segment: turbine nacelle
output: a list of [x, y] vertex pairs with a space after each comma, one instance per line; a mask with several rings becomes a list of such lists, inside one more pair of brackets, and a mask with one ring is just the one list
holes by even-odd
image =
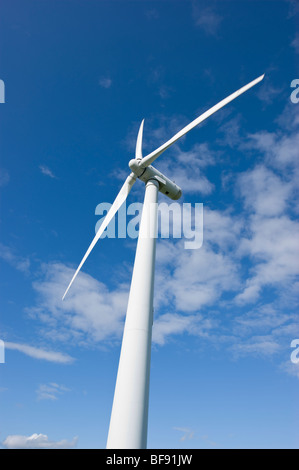
[[180, 187], [174, 182], [164, 175], [159, 171], [151, 165], [147, 166], [146, 168], [142, 168], [141, 161], [140, 159], [133, 159], [129, 161], [129, 166], [132, 172], [142, 181], [146, 184], [149, 180], [153, 179], [159, 182], [159, 191], [167, 196], [173, 200], [177, 200], [182, 196], [182, 191]]

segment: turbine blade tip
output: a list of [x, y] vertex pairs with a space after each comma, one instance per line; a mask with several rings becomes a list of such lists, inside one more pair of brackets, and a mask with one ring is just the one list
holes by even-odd
[[64, 293], [62, 297], [62, 302], [64, 300], [70, 288], [70, 284]]

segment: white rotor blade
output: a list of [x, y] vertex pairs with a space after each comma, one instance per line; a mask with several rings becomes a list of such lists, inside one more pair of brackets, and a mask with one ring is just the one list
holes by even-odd
[[84, 263], [95, 245], [106, 228], [126, 199], [132, 187], [136, 180], [136, 176], [132, 172], [127, 178], [111, 207], [106, 216], [89, 247], [77, 269], [61, 300], [63, 300]]
[[135, 157], [136, 159], [141, 160], [142, 158], [142, 145], [143, 131], [144, 119], [143, 119], [140, 126], [139, 130], [136, 144]]
[[168, 148], [180, 138], [214, 113], [230, 102], [249, 89], [261, 81], [265, 77], [262, 75], [244, 86], [224, 99], [204, 113], [194, 120], [180, 131], [176, 134], [169, 140], [161, 146], [143, 158], [140, 164], [140, 166], [144, 168], [148, 166]]

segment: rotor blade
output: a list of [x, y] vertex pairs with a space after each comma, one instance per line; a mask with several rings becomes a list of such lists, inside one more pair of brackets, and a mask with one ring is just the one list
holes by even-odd
[[67, 293], [84, 263], [95, 245], [106, 228], [126, 199], [132, 187], [136, 180], [136, 176], [132, 172], [127, 178], [116, 198], [100, 227], [97, 232], [93, 240], [84, 256], [75, 273], [62, 298], [63, 301]]
[[136, 144], [135, 157], [136, 159], [141, 160], [142, 158], [142, 145], [143, 131], [144, 119], [143, 119], [140, 126], [139, 130]]
[[168, 148], [188, 132], [224, 106], [252, 87], [261, 81], [265, 77], [262, 75], [249, 83], [230, 95], [208, 110], [198, 117], [176, 134], [169, 140], [161, 146], [143, 158], [141, 162], [140, 161], [140, 166], [144, 168], [148, 166]]

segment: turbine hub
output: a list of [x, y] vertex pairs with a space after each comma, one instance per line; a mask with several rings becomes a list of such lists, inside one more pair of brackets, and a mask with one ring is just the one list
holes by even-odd
[[131, 159], [129, 162], [129, 166], [131, 170], [137, 177], [141, 176], [145, 169], [141, 167], [139, 163], [142, 160], [135, 159]]

